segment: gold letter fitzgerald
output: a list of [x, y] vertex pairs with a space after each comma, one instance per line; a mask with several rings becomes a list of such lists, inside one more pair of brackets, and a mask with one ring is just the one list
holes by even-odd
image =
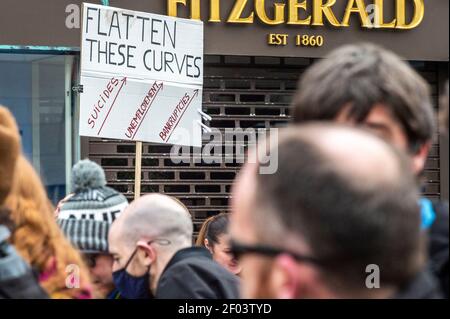
[[208, 21], [211, 22], [221, 22], [220, 11], [220, 0], [210, 0], [210, 17]]
[[401, 29], [412, 29], [418, 26], [422, 21], [424, 17], [425, 11], [424, 4], [424, 0], [414, 0], [414, 15], [412, 21], [408, 24], [406, 24], [406, 16], [405, 18], [406, 11], [405, 0], [397, 0], [396, 6], [397, 18], [397, 24], [396, 28]]
[[298, 25], [309, 25], [311, 22], [311, 16], [309, 16], [305, 19], [299, 19], [298, 14], [300, 9], [307, 11], [307, 2], [306, 0], [298, 4], [298, 0], [289, 0], [289, 19], [287, 23], [287, 24]]
[[396, 20], [396, 19], [389, 23], [385, 23], [384, 20], [384, 14], [383, 16], [384, 10], [384, 0], [375, 0], [374, 4], [375, 8], [375, 16], [374, 27], [377, 28], [395, 28]]
[[268, 17], [266, 13], [265, 6], [265, 0], [255, 0], [255, 10], [257, 15], [262, 22], [266, 24], [271, 25], [283, 24], [284, 22], [284, 12], [285, 4], [275, 3], [274, 5], [275, 11], [274, 18], [273, 20]]
[[243, 18], [241, 16], [244, 9], [247, 3], [247, 0], [236, 0], [236, 2], [233, 8], [227, 21], [227, 22], [232, 23], [253, 23], [254, 19], [254, 13], [253, 10], [249, 17]]
[[[366, 11], [364, 0], [350, 0], [348, 3], [342, 23], [342, 26], [347, 27], [349, 27], [349, 21], [351, 14], [355, 12], [359, 14], [361, 22], [363, 27], [370, 28], [372, 27], [372, 23], [371, 23], [367, 12]], [[353, 6], [356, 4], [356, 7]]]
[[323, 15], [324, 13], [326, 17], [330, 24], [337, 27], [341, 26], [341, 25], [334, 14], [331, 8], [333, 7], [336, 2], [336, 0], [328, 0], [327, 3], [323, 4], [323, 0], [314, 0], [313, 13], [313, 26], [324, 26], [323, 19]]
[[[179, 3], [185, 6], [188, 4], [186, 4], [187, 0], [167, 0], [168, 14], [170, 16], [176, 17], [178, 16], [177, 12], [178, 6]], [[200, 10], [200, 0], [191, 0], [191, 6], [190, 11], [191, 9], [190, 19], [199, 20], [201, 19]]]

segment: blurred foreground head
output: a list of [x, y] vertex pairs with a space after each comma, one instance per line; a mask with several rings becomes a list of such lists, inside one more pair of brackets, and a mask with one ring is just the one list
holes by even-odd
[[20, 138], [18, 129], [14, 118], [8, 109], [0, 105], [0, 206], [2, 205], [4, 200], [10, 191], [12, 183], [15, 164], [20, 151]]
[[[86, 268], [79, 253], [64, 236], [53, 216], [53, 207], [47, 196], [45, 189], [38, 175], [31, 164], [21, 155], [17, 162], [14, 178], [14, 182], [11, 192], [6, 200], [6, 204], [10, 212], [10, 218], [13, 223], [11, 241], [25, 260], [39, 273], [40, 284], [52, 298], [84, 298], [90, 296], [90, 284]], [[67, 283], [69, 265], [76, 265], [79, 285], [77, 289], [69, 287]]]
[[412, 159], [411, 163], [413, 171], [418, 174], [423, 170], [431, 143], [434, 130], [434, 112], [432, 106], [429, 86], [421, 76], [410, 66], [394, 53], [371, 44], [361, 44], [357, 45], [347, 45], [337, 49], [308, 69], [301, 78], [293, 101], [294, 115], [294, 123], [298, 124], [310, 121], [332, 121], [364, 126], [394, 145], [408, 153]]
[[[423, 239], [420, 230], [420, 218], [417, 195], [408, 159], [377, 137], [360, 130], [332, 125], [306, 124], [298, 128], [290, 128], [280, 132], [278, 141], [270, 140], [270, 154], [278, 154], [278, 170], [273, 174], [258, 174], [258, 164], [246, 163], [236, 181], [233, 191], [231, 223], [232, 251], [237, 256], [242, 267], [242, 295], [248, 298], [333, 298], [338, 297], [379, 298], [392, 296], [422, 270], [424, 263]], [[376, 265], [381, 273], [381, 289], [369, 289], [366, 285], [368, 265]]]
[[[5, 108], [0, 108], [0, 136], [2, 140], [0, 144], [0, 157], [2, 158], [1, 179], [0, 185], [8, 185], [8, 194], [4, 201], [6, 209], [2, 216], [3, 221], [10, 227], [11, 233], [10, 241], [21, 255], [39, 275], [39, 283], [52, 298], [84, 298], [90, 295], [87, 272], [79, 254], [70, 244], [62, 233], [53, 217], [53, 209], [39, 176], [30, 164], [20, 152], [20, 138], [14, 117]], [[67, 283], [69, 277], [67, 271], [69, 265], [77, 265], [79, 288], [70, 288]], [[10, 159], [15, 155], [16, 160], [13, 166]], [[2, 143], [5, 139], [9, 143]]]
[[440, 118], [441, 127], [441, 131], [444, 131], [448, 139], [449, 127], [449, 82], [447, 81], [444, 89], [444, 93], [442, 94], [440, 99], [441, 103]]

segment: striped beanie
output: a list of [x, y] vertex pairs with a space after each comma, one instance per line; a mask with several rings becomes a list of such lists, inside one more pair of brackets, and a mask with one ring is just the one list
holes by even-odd
[[99, 221], [88, 219], [58, 219], [58, 223], [64, 234], [77, 249], [84, 253], [108, 253], [108, 235], [110, 223], [105, 221]]
[[72, 189], [73, 195], [69, 198], [59, 207], [58, 219], [90, 219], [112, 223], [120, 214], [128, 204], [128, 202], [124, 195], [111, 188], [106, 186], [106, 179], [103, 169], [97, 164], [87, 159], [84, 159], [75, 164], [72, 170]]

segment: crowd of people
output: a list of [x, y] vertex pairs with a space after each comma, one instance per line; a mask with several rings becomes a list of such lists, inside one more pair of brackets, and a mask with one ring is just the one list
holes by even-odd
[[[388, 50], [369, 44], [357, 44], [338, 48], [311, 66], [302, 76], [292, 103], [293, 122], [255, 148], [255, 155], [264, 153], [277, 158], [278, 168], [273, 174], [261, 174], [259, 156], [246, 161], [232, 187], [231, 212], [210, 217], [204, 223], [194, 244], [192, 217], [187, 207], [176, 198], [156, 193], [145, 195], [129, 203], [123, 195], [108, 187], [103, 169], [91, 160], [82, 160], [72, 168], [71, 193], [54, 208], [37, 173], [21, 151], [19, 130], [12, 114], [4, 107], [0, 107], [0, 298], [74, 298], [140, 299], [337, 298], [448, 298], [449, 274], [449, 221], [448, 202], [429, 200], [421, 195], [422, 177], [437, 125], [429, 86], [412, 67]], [[448, 134], [448, 86], [442, 98], [441, 134]]]

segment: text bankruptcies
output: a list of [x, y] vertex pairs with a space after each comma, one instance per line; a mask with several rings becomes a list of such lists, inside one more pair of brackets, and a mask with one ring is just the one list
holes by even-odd
[[[362, 27], [366, 28], [413, 29], [420, 25], [424, 17], [425, 11], [425, 0], [373, 0], [369, 1], [361, 0], [339, 0], [347, 3], [344, 12], [338, 12], [335, 8], [337, 0], [276, 0], [268, 11], [267, 0], [235, 0], [232, 10], [225, 15], [221, 8], [221, 0], [209, 0], [210, 8], [208, 22], [213, 23], [223, 22], [241, 24], [251, 24], [258, 20], [267, 25], [278, 25], [282, 24], [316, 26], [330, 25], [334, 27], [349, 27], [353, 15], [358, 16]], [[200, 20], [206, 16], [201, 10], [200, 0], [167, 0], [168, 16], [178, 16], [179, 5], [188, 7], [191, 19]], [[385, 3], [389, 5], [395, 5], [395, 16], [390, 19], [385, 18]], [[408, 11], [412, 11], [412, 15], [408, 15]]]
[[163, 142], [167, 142], [183, 116], [186, 110], [193, 100], [197, 97], [199, 93], [199, 89], [196, 89], [191, 96], [187, 93], [183, 96], [173, 110], [171, 114], [159, 134], [160, 137]]

